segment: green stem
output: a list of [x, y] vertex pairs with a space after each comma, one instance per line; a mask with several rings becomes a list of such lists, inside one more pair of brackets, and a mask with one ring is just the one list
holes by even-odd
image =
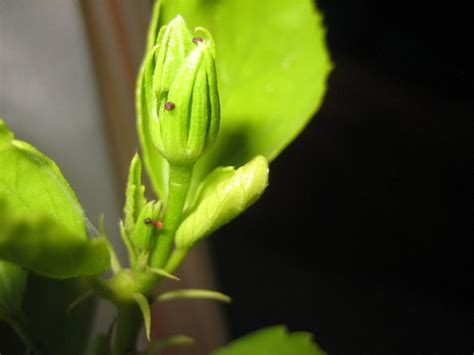
[[139, 307], [134, 303], [126, 303], [124, 304], [117, 305], [118, 316], [112, 352], [113, 355], [125, 355], [134, 350], [135, 350], [137, 339], [142, 323], [142, 316]]
[[170, 273], [173, 273], [180, 265], [184, 259], [187, 255], [189, 250], [187, 249], [175, 249], [171, 255], [165, 267], [165, 270]]
[[186, 199], [190, 186], [193, 168], [193, 165], [182, 166], [174, 165], [170, 165], [169, 194], [163, 221], [164, 228], [159, 235], [157, 243], [152, 252], [150, 266], [161, 268], [165, 266], [169, 257], [171, 250], [173, 246], [174, 236], [182, 218], [183, 210]]
[[44, 354], [44, 348], [40, 343], [32, 334], [28, 326], [28, 322], [26, 316], [22, 313], [17, 313], [7, 318], [7, 321], [21, 339], [28, 349], [32, 354], [37, 355]]

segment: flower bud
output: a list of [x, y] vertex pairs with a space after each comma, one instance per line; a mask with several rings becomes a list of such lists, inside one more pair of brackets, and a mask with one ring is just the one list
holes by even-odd
[[154, 56], [150, 55], [145, 66], [145, 92], [150, 122], [150, 130], [153, 143], [165, 159], [172, 164], [185, 165], [193, 164], [209, 149], [216, 139], [219, 127], [220, 117], [220, 107], [216, 73], [213, 42], [211, 38], [200, 41], [194, 40], [183, 19], [179, 16], [160, 30], [154, 50]]

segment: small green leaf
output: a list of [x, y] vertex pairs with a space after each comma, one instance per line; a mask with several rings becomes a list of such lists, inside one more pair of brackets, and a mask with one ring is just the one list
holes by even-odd
[[107, 241], [102, 238], [88, 240], [74, 233], [48, 216], [37, 213], [30, 214], [14, 213], [0, 201], [0, 258], [16, 263], [39, 274], [54, 278], [67, 278], [88, 275], [96, 275], [109, 269], [110, 263]]
[[216, 291], [207, 290], [203, 289], [183, 289], [179, 290], [164, 292], [155, 299], [160, 302], [168, 301], [178, 299], [209, 299], [229, 303], [231, 302], [231, 298], [226, 295]]
[[150, 306], [148, 301], [144, 295], [140, 293], [134, 293], [133, 296], [134, 299], [138, 305], [142, 313], [144, 321], [147, 340], [150, 341], [151, 318], [150, 310]]
[[258, 156], [243, 166], [236, 170], [231, 167], [217, 169], [206, 177], [202, 183], [198, 191], [195, 199], [186, 217], [178, 229], [176, 235], [175, 241], [177, 248], [189, 249], [197, 242], [219, 228], [221, 226], [238, 216], [258, 199], [268, 184], [268, 162], [263, 156]]
[[145, 192], [145, 187], [142, 183], [142, 166], [138, 154], [135, 154], [130, 165], [127, 185], [126, 190], [126, 198], [124, 210], [124, 226], [127, 233], [131, 232], [140, 214], [146, 203]]
[[152, 273], [157, 275], [162, 276], [166, 278], [178, 281], [180, 280], [179, 278], [163, 269], [159, 268], [151, 267], [150, 266], [147, 270]]
[[17, 265], [6, 261], [0, 260], [0, 319], [14, 313], [19, 311], [22, 307], [23, 297], [27, 282], [27, 272]]
[[311, 333], [297, 332], [289, 333], [285, 326], [272, 326], [254, 332], [232, 342], [228, 345], [213, 352], [212, 355], [297, 355], [324, 355], [325, 353], [317, 344], [313, 342]]
[[145, 354], [154, 354], [159, 351], [165, 348], [177, 346], [188, 346], [194, 344], [194, 339], [190, 337], [182, 335], [175, 335], [177, 336], [172, 336], [168, 338], [158, 340], [150, 343], [146, 350]]

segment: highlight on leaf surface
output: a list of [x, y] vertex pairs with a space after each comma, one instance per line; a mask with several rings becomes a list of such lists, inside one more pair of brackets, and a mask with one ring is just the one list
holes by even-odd
[[175, 242], [177, 248], [189, 249], [197, 242], [233, 219], [243, 212], [259, 198], [268, 184], [268, 162], [264, 157], [258, 156], [237, 170], [232, 167], [219, 168], [210, 173], [202, 183], [183, 221], [177, 231]]

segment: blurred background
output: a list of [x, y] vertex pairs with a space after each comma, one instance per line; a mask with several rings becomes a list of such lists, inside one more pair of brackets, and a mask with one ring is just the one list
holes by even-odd
[[[235, 222], [223, 228], [205, 245], [196, 251], [180, 272], [185, 286], [214, 288], [232, 296], [233, 304], [223, 307], [207, 301], [182, 302], [155, 311], [154, 337], [177, 333], [195, 335], [197, 345], [179, 354], [203, 354], [228, 340], [264, 326], [285, 323], [291, 331], [308, 330], [328, 354], [465, 354], [474, 351], [474, 322], [472, 282], [473, 252], [473, 157], [474, 79], [470, 54], [472, 18], [469, 11], [446, 3], [441, 6], [406, 3], [387, 4], [374, 1], [319, 1], [318, 6], [324, 13], [329, 45], [335, 67], [323, 107], [299, 138], [271, 165], [271, 184], [261, 200]], [[20, 138], [29, 141], [55, 160], [75, 190], [94, 225], [100, 213], [105, 213], [107, 228], [118, 242], [117, 228], [127, 167], [137, 145], [134, 123], [133, 91], [136, 73], [142, 54], [152, 1], [88, 0], [0, 0], [0, 114]], [[100, 307], [96, 328], [106, 329], [114, 314], [106, 303]]]

